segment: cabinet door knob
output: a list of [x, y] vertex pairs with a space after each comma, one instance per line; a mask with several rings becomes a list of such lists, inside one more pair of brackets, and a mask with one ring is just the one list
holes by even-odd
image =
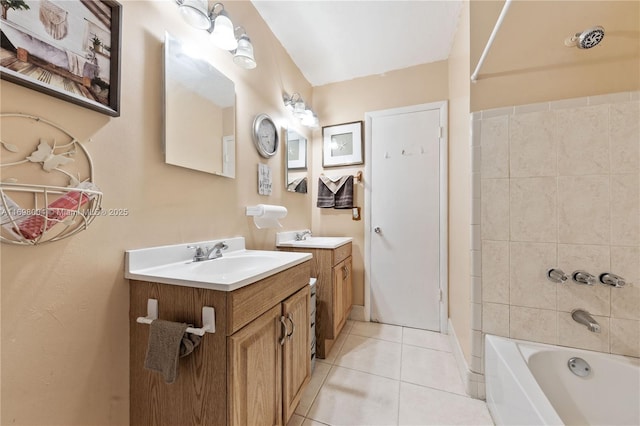
[[295, 324], [293, 321], [293, 319], [291, 313], [288, 313], [287, 315], [287, 319], [290, 321], [291, 325], [291, 331], [287, 336], [287, 337], [290, 341], [295, 330]]
[[382, 231], [380, 227], [375, 227], [374, 230], [375, 233], [380, 234], [382, 233]]
[[279, 341], [279, 342], [281, 346], [284, 345], [287, 335], [288, 337], [287, 331], [287, 327], [284, 316], [282, 316], [281, 315], [280, 320], [282, 327], [282, 337]]

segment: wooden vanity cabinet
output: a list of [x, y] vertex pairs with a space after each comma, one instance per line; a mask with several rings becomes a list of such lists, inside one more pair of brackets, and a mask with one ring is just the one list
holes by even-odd
[[317, 278], [316, 335], [316, 357], [321, 358], [326, 358], [350, 314], [353, 302], [352, 277], [352, 243], [350, 242], [333, 249], [280, 247], [279, 250], [310, 253], [314, 256], [311, 261], [311, 276]]
[[[310, 292], [309, 288], [310, 260], [250, 285], [231, 292], [219, 291], [138, 281], [131, 281], [130, 336], [130, 424], [135, 425], [285, 425], [293, 413], [310, 378]], [[159, 318], [190, 323], [198, 327], [202, 326], [201, 311], [203, 306], [214, 306], [216, 315], [216, 333], [205, 333], [198, 348], [190, 355], [180, 360], [178, 380], [172, 384], [165, 384], [160, 374], [143, 369], [150, 326], [136, 323], [137, 316], [146, 316], [146, 302], [150, 297], [158, 300]]]

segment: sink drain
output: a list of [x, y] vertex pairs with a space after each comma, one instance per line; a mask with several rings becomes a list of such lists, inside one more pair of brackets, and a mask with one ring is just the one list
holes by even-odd
[[578, 376], [583, 377], [588, 377], [591, 373], [591, 368], [589, 364], [583, 359], [578, 357], [573, 357], [568, 360], [568, 366], [572, 373]]

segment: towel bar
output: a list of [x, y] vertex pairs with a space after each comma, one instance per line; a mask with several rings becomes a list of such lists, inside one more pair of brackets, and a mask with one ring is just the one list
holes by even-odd
[[[202, 336], [206, 333], [215, 333], [215, 308], [206, 306], [202, 308], [202, 319], [203, 327], [201, 328], [188, 327], [185, 332], [201, 336]], [[146, 324], [151, 324], [152, 320], [158, 319], [158, 299], [148, 299], [147, 306], [147, 317], [138, 317], [136, 320], [137, 323]]]

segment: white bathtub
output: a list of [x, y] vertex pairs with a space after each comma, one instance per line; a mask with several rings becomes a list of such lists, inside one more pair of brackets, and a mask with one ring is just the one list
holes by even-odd
[[[485, 371], [487, 404], [495, 422], [500, 425], [640, 425], [640, 363], [638, 359], [582, 350], [515, 340], [487, 335], [485, 342]], [[588, 377], [579, 377], [569, 370], [568, 360], [573, 357], [583, 358], [591, 367]]]

